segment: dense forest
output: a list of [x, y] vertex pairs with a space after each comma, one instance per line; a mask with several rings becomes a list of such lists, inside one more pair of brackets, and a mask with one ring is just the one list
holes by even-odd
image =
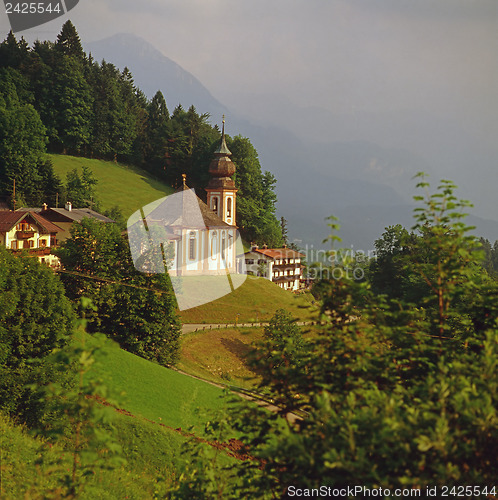
[[[60, 202], [70, 197], [82, 204], [84, 199], [74, 187], [86, 182], [75, 173], [66, 181], [57, 178], [44, 152], [68, 154], [123, 162], [143, 168], [153, 176], [175, 187], [180, 185], [182, 172], [187, 174], [188, 183], [202, 199], [209, 178], [208, 167], [220, 139], [220, 128], [209, 124], [209, 114], [201, 114], [192, 106], [185, 110], [180, 104], [170, 113], [163, 95], [159, 90], [150, 101], [134, 83], [132, 73], [126, 68], [120, 70], [106, 61], [98, 62], [84, 52], [76, 28], [69, 20], [64, 25], [55, 42], [37, 40], [31, 48], [22, 38], [18, 41], [11, 31], [0, 45], [0, 192], [11, 204], [37, 206], [45, 202], [53, 206], [58, 192]], [[237, 221], [243, 235], [247, 240], [278, 247], [282, 242], [281, 227], [275, 216], [276, 197], [274, 191], [276, 179], [270, 172], [262, 172], [256, 149], [247, 138], [238, 136], [226, 139], [237, 168], [235, 179], [238, 190]], [[16, 200], [12, 199], [14, 178], [16, 182]]]

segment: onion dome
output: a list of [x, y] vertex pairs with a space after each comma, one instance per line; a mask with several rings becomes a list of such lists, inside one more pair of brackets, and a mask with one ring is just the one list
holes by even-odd
[[235, 166], [230, 158], [231, 153], [226, 144], [225, 133], [225, 120], [223, 115], [222, 139], [219, 146], [214, 153], [214, 157], [209, 166], [209, 172], [212, 177], [209, 182], [207, 188], [210, 189], [224, 188], [235, 189], [235, 183], [231, 177], [235, 172]]

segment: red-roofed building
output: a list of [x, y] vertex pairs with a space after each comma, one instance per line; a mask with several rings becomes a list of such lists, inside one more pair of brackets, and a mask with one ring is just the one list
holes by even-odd
[[284, 289], [295, 291], [300, 288], [300, 281], [302, 277], [302, 267], [301, 260], [305, 256], [299, 252], [285, 247], [283, 248], [270, 249], [265, 247], [261, 248], [254, 245], [250, 251], [244, 254], [247, 272], [254, 275], [265, 277]]
[[0, 211], [0, 243], [10, 250], [15, 251], [27, 250], [32, 255], [38, 257], [39, 260], [53, 267], [57, 267], [61, 264], [56, 256], [51, 254], [51, 247], [55, 246], [57, 234], [62, 231], [61, 228], [54, 224], [35, 212], [29, 211]]

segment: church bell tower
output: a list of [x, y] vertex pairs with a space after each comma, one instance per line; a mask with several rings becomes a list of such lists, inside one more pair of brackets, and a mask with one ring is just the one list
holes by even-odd
[[232, 177], [235, 172], [235, 166], [230, 158], [231, 153], [226, 144], [225, 135], [225, 118], [223, 115], [222, 136], [220, 145], [214, 153], [214, 157], [209, 166], [209, 171], [211, 178], [206, 189], [207, 193], [207, 205], [225, 222], [230, 225], [235, 226], [236, 222], [235, 216], [236, 212], [236, 196], [237, 190]]

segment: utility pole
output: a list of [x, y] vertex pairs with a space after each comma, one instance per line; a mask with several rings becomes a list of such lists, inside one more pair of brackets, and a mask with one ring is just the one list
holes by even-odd
[[58, 202], [59, 194], [57, 191], [56, 196], [56, 208], [58, 208]]
[[13, 209], [15, 212], [16, 208], [16, 186], [15, 177], [13, 180]]

